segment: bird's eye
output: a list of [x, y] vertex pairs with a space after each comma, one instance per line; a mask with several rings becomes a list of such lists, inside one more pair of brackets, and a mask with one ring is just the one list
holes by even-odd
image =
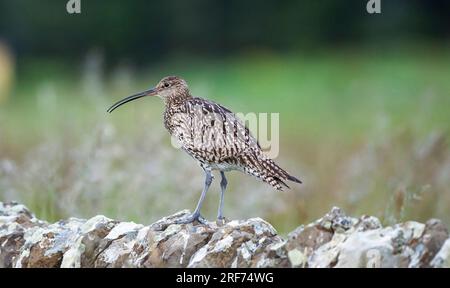
[[171, 85], [167, 82], [166, 82], [162, 85], [166, 88], [167, 88]]

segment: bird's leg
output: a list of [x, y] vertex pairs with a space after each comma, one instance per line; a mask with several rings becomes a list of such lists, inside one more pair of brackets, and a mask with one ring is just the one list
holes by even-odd
[[221, 180], [220, 184], [221, 190], [220, 198], [217, 217], [218, 221], [223, 222], [224, 220], [223, 212], [224, 196], [227, 185], [227, 180], [223, 171], [220, 172], [221, 176]]
[[205, 182], [203, 190], [195, 210], [193, 213], [184, 218], [177, 220], [176, 223], [181, 224], [185, 224], [190, 223], [196, 220], [205, 225], [207, 221], [200, 215], [200, 211], [205, 198], [208, 190], [212, 182], [213, 178], [212, 173], [211, 175], [211, 170], [204, 169], [205, 173]]

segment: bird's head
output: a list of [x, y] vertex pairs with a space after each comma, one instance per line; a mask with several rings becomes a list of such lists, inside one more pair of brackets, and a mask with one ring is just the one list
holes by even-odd
[[147, 96], [158, 96], [166, 102], [182, 98], [190, 97], [189, 89], [186, 81], [179, 77], [175, 76], [167, 76], [160, 80], [158, 84], [153, 88], [144, 91], [127, 97], [117, 102], [110, 107], [107, 111], [110, 113], [117, 108], [122, 105], [131, 101]]

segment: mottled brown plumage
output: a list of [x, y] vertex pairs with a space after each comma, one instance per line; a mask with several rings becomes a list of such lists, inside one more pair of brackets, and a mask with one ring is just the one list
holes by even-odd
[[163, 99], [165, 104], [164, 119], [164, 124], [169, 133], [179, 141], [180, 147], [196, 160], [204, 170], [206, 174], [205, 187], [196, 210], [190, 218], [181, 222], [188, 222], [198, 219], [201, 206], [207, 190], [212, 181], [211, 170], [220, 170], [222, 178], [221, 185], [222, 191], [218, 217], [220, 220], [222, 217], [223, 194], [227, 183], [224, 172], [237, 170], [256, 177], [269, 184], [280, 191], [288, 185], [284, 182], [288, 180], [300, 183], [302, 182], [289, 174], [272, 160], [264, 155], [258, 142], [239, 118], [227, 108], [208, 100], [191, 96], [187, 83], [181, 78], [174, 76], [170, 76], [162, 79], [155, 88], [143, 92], [126, 98], [113, 105], [108, 111], [111, 112], [119, 106], [132, 100], [146, 96], [156, 95]]

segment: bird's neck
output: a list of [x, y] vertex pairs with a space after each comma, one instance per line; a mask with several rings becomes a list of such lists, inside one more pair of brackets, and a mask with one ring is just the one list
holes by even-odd
[[164, 117], [164, 124], [165, 128], [169, 131], [170, 134], [173, 134], [173, 130], [174, 126], [172, 122], [172, 117], [178, 113], [186, 113], [186, 102], [192, 97], [189, 93], [181, 95], [177, 95], [177, 97], [166, 97], [164, 100], [165, 104]]
[[186, 91], [181, 92], [183, 93], [178, 93], [174, 95], [169, 96], [164, 98], [165, 105], [166, 107], [179, 105], [184, 103], [184, 102], [192, 97], [189, 91], [188, 90]]

